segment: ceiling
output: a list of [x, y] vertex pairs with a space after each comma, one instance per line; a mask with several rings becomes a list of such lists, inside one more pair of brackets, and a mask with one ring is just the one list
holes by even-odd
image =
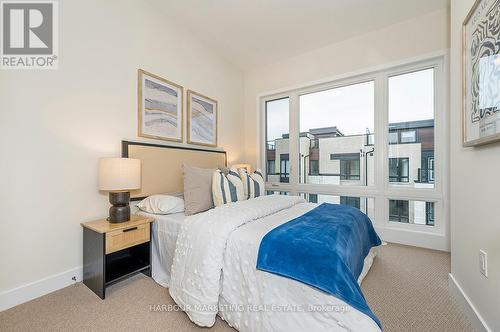
[[358, 35], [437, 10], [446, 8], [449, 0], [277, 0], [147, 0], [156, 8], [189, 31], [199, 40], [239, 67], [244, 70], [274, 62]]

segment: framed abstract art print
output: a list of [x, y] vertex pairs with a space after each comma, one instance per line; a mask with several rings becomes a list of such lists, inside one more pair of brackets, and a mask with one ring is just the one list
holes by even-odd
[[187, 94], [188, 122], [187, 124], [188, 138], [188, 143], [216, 147], [217, 145], [217, 128], [218, 120], [217, 122], [218, 114], [217, 101], [188, 89]]
[[467, 16], [463, 24], [463, 136], [463, 146], [475, 146], [500, 141], [500, 7], [500, 0], [477, 0]]
[[143, 70], [138, 70], [138, 136], [142, 137], [181, 142], [183, 141], [183, 87], [158, 76], [147, 72]]

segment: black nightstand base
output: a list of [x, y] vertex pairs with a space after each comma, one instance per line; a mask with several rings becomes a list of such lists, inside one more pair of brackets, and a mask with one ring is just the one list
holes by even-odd
[[84, 243], [83, 258], [83, 283], [102, 299], [105, 299], [106, 288], [135, 274], [142, 273], [151, 277], [151, 241], [146, 242], [105, 255], [106, 241], [106, 234], [96, 232], [88, 228], [84, 228], [83, 239]]

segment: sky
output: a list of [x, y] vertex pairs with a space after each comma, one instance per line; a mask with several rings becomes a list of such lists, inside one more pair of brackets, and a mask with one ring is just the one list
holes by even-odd
[[[345, 135], [365, 134], [367, 128], [374, 133], [374, 81], [356, 84], [318, 92], [300, 96], [300, 131], [305, 132], [311, 129], [336, 126]], [[434, 98], [433, 69], [416, 72], [395, 76], [389, 78], [389, 123], [430, 119], [434, 119]], [[268, 140], [273, 140], [289, 132], [288, 99], [267, 102]]]

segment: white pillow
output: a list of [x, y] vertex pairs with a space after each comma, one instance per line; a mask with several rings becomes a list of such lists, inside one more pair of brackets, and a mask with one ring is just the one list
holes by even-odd
[[148, 213], [155, 214], [170, 214], [184, 212], [184, 201], [182, 198], [166, 195], [153, 195], [146, 198], [137, 204], [137, 207], [141, 210]]

